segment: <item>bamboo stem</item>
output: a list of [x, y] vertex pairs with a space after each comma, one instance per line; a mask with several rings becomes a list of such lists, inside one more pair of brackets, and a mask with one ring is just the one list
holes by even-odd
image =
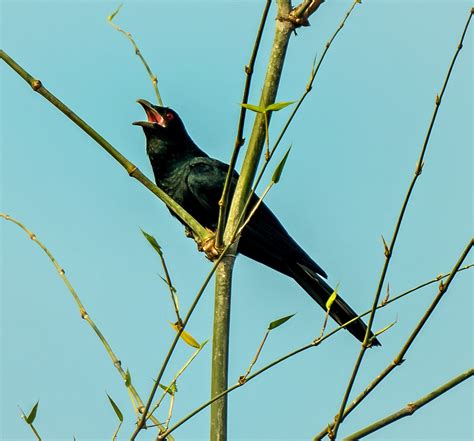
[[131, 177], [135, 178], [165, 203], [170, 209], [175, 214], [189, 226], [201, 241], [209, 237], [209, 232], [195, 219], [169, 196], [144, 175], [134, 164], [129, 161], [104, 138], [61, 101], [44, 87], [40, 80], [34, 78], [1, 49], [0, 52], [0, 58], [8, 65], [30, 85], [34, 91], [40, 94], [77, 125], [93, 139], [123, 167]]
[[[357, 396], [345, 410], [341, 418], [341, 422], [390, 374], [394, 369], [402, 364], [405, 356], [413, 342], [448, 289], [453, 279], [460, 269], [463, 262], [469, 253], [474, 243], [472, 238], [465, 248], [452, 270], [447, 277], [446, 281], [440, 280], [437, 294], [425, 313], [410, 335], [400, 351], [391, 363], [377, 375], [373, 381]], [[326, 436], [330, 432], [332, 433], [336, 423], [336, 418], [327, 428], [320, 431], [314, 438], [315, 441], [320, 440]]]
[[402, 418], [413, 415], [416, 411], [456, 386], [467, 380], [474, 375], [474, 368], [471, 368], [434, 390], [428, 394], [417, 400], [408, 404], [397, 412], [393, 413], [358, 431], [345, 438], [345, 440], [358, 440]]
[[464, 38], [471, 20], [474, 8], [469, 11], [469, 15], [460, 40], [450, 65], [443, 85], [440, 94], [436, 95], [434, 111], [423, 143], [412, 181], [411, 181], [399, 214], [389, 246], [387, 247], [384, 240], [385, 252], [385, 259], [374, 298], [372, 310], [368, 320], [365, 338], [362, 344], [341, 403], [338, 413], [335, 418], [335, 424], [330, 436], [331, 439], [336, 439], [337, 433], [354, 383], [366, 351], [369, 346], [370, 334], [381, 292], [401, 226], [409, 201], [418, 177], [421, 175], [424, 163], [424, 158], [430, 137], [436, 118], [442, 98], [444, 94], [456, 60], [462, 47]]
[[[268, 370], [294, 356], [311, 348], [318, 346], [324, 341], [346, 327], [351, 323], [369, 314], [370, 314], [371, 308], [362, 314], [339, 326], [321, 338], [317, 338], [312, 342], [289, 353], [272, 362], [258, 370], [253, 374], [246, 377], [245, 382], [239, 382], [230, 387], [225, 391], [213, 397], [208, 401], [204, 403], [183, 418], [162, 435], [163, 439], [187, 421], [217, 400], [237, 389]], [[383, 308], [396, 301], [425, 287], [449, 277], [451, 273], [440, 275], [428, 281], [422, 283], [398, 295], [379, 305], [378, 309]], [[458, 273], [474, 267], [474, 264], [468, 264], [458, 270]], [[322, 435], [323, 436], [326, 434], [327, 428]]]
[[[59, 264], [52, 253], [49, 250], [37, 237], [32, 231], [27, 228], [24, 224], [8, 215], [0, 212], [0, 217], [15, 224], [19, 227], [39, 246], [52, 262], [56, 269], [59, 275], [71, 294], [79, 310], [81, 318], [85, 320], [91, 327], [104, 346], [112, 362], [124, 381], [126, 381], [127, 373], [123, 370], [121, 361], [116, 355], [105, 337], [87, 312], [77, 293], [67, 277], [64, 269]], [[143, 407], [143, 403], [134, 386], [131, 383], [127, 388], [131, 396], [138, 404], [138, 410], [140, 411]], [[153, 421], [158, 427], [163, 428], [160, 422], [153, 416]]]
[[[243, 135], [246, 113], [246, 108], [241, 106], [237, 133], [234, 145], [234, 149], [231, 158], [221, 198], [219, 202], [219, 215], [216, 233], [216, 246], [218, 250], [222, 246], [223, 236], [227, 215], [230, 195], [231, 183], [237, 159], [241, 148], [244, 143]], [[242, 100], [242, 104], [248, 103], [248, 98], [250, 91], [250, 87], [255, 63], [268, 14], [271, 3], [271, 0], [267, 0], [265, 5], [249, 63], [245, 68], [246, 78]]]

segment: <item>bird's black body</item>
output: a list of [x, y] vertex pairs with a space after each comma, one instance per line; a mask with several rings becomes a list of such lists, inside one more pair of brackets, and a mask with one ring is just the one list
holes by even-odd
[[[204, 226], [214, 231], [217, 226], [219, 211], [218, 201], [221, 197], [228, 165], [211, 158], [196, 145], [187, 133], [179, 116], [171, 109], [154, 106], [143, 100], [138, 100], [147, 113], [148, 121], [134, 123], [143, 127], [147, 140], [147, 152], [154, 172], [156, 183], [162, 189]], [[293, 278], [323, 309], [333, 290], [324, 280], [327, 276], [323, 269], [293, 240], [275, 216], [266, 205], [262, 203], [243, 231], [238, 246], [238, 252]], [[330, 309], [330, 314], [337, 323], [344, 324], [358, 315], [338, 296]], [[346, 327], [361, 342], [365, 335], [366, 327], [362, 320], [358, 319]], [[234, 172], [232, 186], [237, 182], [238, 174]], [[258, 199], [255, 195], [250, 207], [254, 206]], [[376, 339], [373, 344], [379, 344]]]

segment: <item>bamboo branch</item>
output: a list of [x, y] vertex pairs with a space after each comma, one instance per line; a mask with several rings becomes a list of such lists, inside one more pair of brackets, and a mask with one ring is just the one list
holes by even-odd
[[168, 287], [175, 312], [178, 324], [182, 324], [182, 320], [180, 316], [178, 304], [176, 294], [176, 289], [173, 284], [171, 278], [170, 274], [168, 270], [166, 262], [164, 257], [164, 253], [162, 251], [160, 246], [157, 251], [160, 259], [165, 276], [165, 278], [162, 278], [165, 283]]
[[325, 48], [317, 64], [313, 65], [310, 77], [304, 92], [288, 118], [277, 139], [269, 152], [268, 157], [265, 157], [265, 160], [255, 181], [251, 192], [247, 198], [243, 211], [245, 213], [251, 200], [252, 194], [256, 192], [259, 184], [269, 163], [286, 132], [305, 99], [312, 89], [316, 77], [329, 49], [336, 37], [344, 26], [347, 20], [358, 3], [360, 3], [359, 0], [354, 0], [354, 2], [346, 13], [343, 19], [334, 33], [325, 45]]
[[[218, 395], [213, 397], [208, 401], [204, 403], [183, 418], [162, 435], [163, 439], [168, 435], [194, 416], [220, 398], [230, 393], [266, 371], [294, 356], [311, 348], [318, 346], [323, 342], [341, 330], [346, 328], [351, 323], [371, 313], [371, 308], [369, 310], [334, 329], [323, 337], [317, 338], [310, 343], [297, 349], [292, 351], [276, 360], [263, 367], [245, 379], [245, 383], [241, 383], [240, 381]], [[384, 303], [377, 306], [377, 310], [383, 308], [394, 302], [427, 286], [445, 279], [451, 275], [451, 273], [446, 274], [442, 274], [428, 281], [422, 283], [390, 299]], [[457, 271], [458, 273], [474, 267], [474, 264], [468, 264]]]
[[8, 55], [2, 50], [0, 50], [0, 58], [7, 64], [31, 86], [33, 90], [41, 95], [57, 108], [77, 125], [93, 139], [123, 167], [131, 177], [135, 178], [165, 203], [171, 211], [187, 224], [194, 232], [197, 237], [202, 241], [209, 237], [209, 232], [186, 211], [181, 207], [169, 196], [144, 175], [134, 164], [129, 161], [106, 140], [68, 107], [44, 87], [40, 80], [36, 79], [29, 74]]
[[149, 417], [149, 411], [158, 387], [176, 346], [180, 337], [189, 321], [192, 314], [212, 277], [222, 259], [225, 257], [230, 245], [227, 245], [215, 262], [212, 268], [206, 277], [187, 313], [181, 326], [177, 332], [160, 369], [146, 403], [142, 411], [142, 416], [138, 422], [136, 428], [131, 437], [131, 441], [135, 440], [135, 439], [138, 434], [145, 426], [146, 421]]
[[[213, 336], [211, 396], [218, 395], [228, 388], [228, 367], [229, 335], [231, 293], [231, 280], [232, 272], [238, 240], [233, 243], [233, 237], [240, 221], [247, 197], [250, 193], [252, 184], [261, 154], [265, 137], [265, 123], [262, 115], [258, 114], [255, 120], [247, 151], [229, 210], [229, 214], [225, 227], [223, 242], [226, 246], [232, 245], [232, 250], [219, 267], [216, 274]], [[289, 21], [277, 20], [274, 38], [260, 101], [260, 106], [265, 107], [275, 101], [286, 53], [287, 48], [293, 26]], [[221, 400], [215, 401], [211, 408], [211, 430], [210, 437], [211, 441], [224, 441], [227, 437], [227, 396], [223, 395]], [[277, 0], [278, 18], [286, 17], [289, 13], [291, 5], [289, 0]]]
[[[248, 196], [251, 192], [252, 182], [254, 178], [262, 152], [265, 140], [265, 118], [263, 114], [257, 114], [254, 123], [248, 147], [229, 211], [229, 217], [226, 225], [224, 237], [224, 243], [228, 243], [237, 227], [238, 222]], [[277, 93], [290, 36], [294, 28], [292, 24], [283, 18], [288, 16], [291, 6], [289, 0], [278, 0], [278, 18], [276, 22], [276, 27], [275, 34], [263, 88], [260, 100], [259, 107], [266, 107], [275, 102], [275, 98]], [[271, 113], [267, 116], [270, 122]]]
[[[226, 221], [230, 195], [230, 186], [235, 167], [236, 162], [241, 148], [244, 143], [243, 135], [246, 113], [246, 108], [241, 106], [237, 133], [234, 145], [234, 149], [231, 158], [221, 198], [219, 202], [219, 212], [218, 223], [216, 233], [216, 248], [219, 249], [222, 245], [224, 228]], [[259, 27], [250, 59], [249, 64], [245, 66], [246, 78], [242, 100], [242, 104], [248, 103], [248, 98], [250, 91], [250, 87], [255, 63], [268, 14], [269, 9], [271, 4], [271, 0], [266, 0]]]
[[121, 33], [129, 40], [133, 47], [135, 53], [139, 58], [144, 66], [150, 78], [157, 99], [157, 103], [161, 106], [163, 106], [163, 104], [157, 83], [157, 77], [152, 71], [138, 46], [130, 33], [124, 30], [114, 23], [113, 20], [119, 12], [123, 5], [124, 4], [120, 4], [116, 10], [112, 14], [107, 17], [107, 20], [112, 27], [116, 30]]
[[207, 340], [201, 344], [186, 362], [182, 367], [174, 376], [168, 387], [164, 391], [160, 398], [150, 411], [148, 418], [157, 410], [161, 403], [172, 386], [176, 384], [177, 380], [184, 372], [201, 351], [207, 343]]
[[345, 438], [345, 440], [358, 440], [402, 418], [413, 415], [416, 411], [440, 396], [456, 386], [467, 380], [474, 375], [474, 368], [471, 368], [424, 396], [416, 401], [408, 403], [405, 407], [394, 413], [385, 417]]
[[[38, 240], [35, 234], [19, 221], [4, 213], [0, 213], [0, 217], [15, 224], [19, 227], [39, 246], [52, 262], [62, 280], [71, 294], [79, 310], [81, 318], [87, 322], [93, 330], [102, 343], [108, 354], [113, 364], [125, 382], [127, 381], [127, 373], [123, 370], [121, 361], [116, 355], [105, 337], [87, 312], [76, 291], [65, 274], [65, 270], [58, 263], [54, 256], [42, 242]], [[138, 410], [140, 411], [143, 406], [143, 402], [132, 384], [130, 384], [127, 388], [131, 395], [138, 404]], [[159, 421], [153, 416], [153, 422], [161, 428], [163, 427]]]
[[391, 259], [406, 209], [416, 182], [422, 171], [424, 163], [424, 158], [427, 147], [440, 105], [456, 60], [459, 53], [473, 13], [473, 9], [471, 9], [459, 43], [449, 68], [443, 85], [440, 94], [436, 95], [434, 111], [429, 125], [412, 180], [410, 184], [400, 211], [392, 237], [388, 248], [385, 243], [385, 259], [374, 298], [372, 310], [368, 320], [366, 332], [364, 340], [361, 345], [361, 349], [357, 358], [337, 415], [335, 419], [335, 424], [330, 436], [331, 439], [336, 439], [337, 433], [354, 383], [366, 351], [370, 344], [370, 334], [381, 292]]
[[[408, 338], [406, 342], [400, 351], [391, 363], [377, 375], [373, 381], [357, 396], [345, 410], [340, 419], [342, 421], [397, 367], [401, 365], [404, 361], [405, 356], [413, 342], [421, 330], [447, 290], [456, 274], [458, 273], [463, 262], [472, 248], [474, 241], [471, 239], [445, 281], [441, 280], [439, 282], [438, 292], [433, 301]], [[320, 440], [326, 436], [330, 432], [332, 433], [336, 423], [336, 416], [334, 421], [327, 427], [320, 431], [314, 438], [314, 440]], [[471, 267], [472, 265], [467, 266]]]

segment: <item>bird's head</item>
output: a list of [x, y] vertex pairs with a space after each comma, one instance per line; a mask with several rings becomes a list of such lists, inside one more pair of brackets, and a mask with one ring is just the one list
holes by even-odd
[[183, 137], [187, 135], [184, 125], [180, 117], [175, 111], [167, 107], [162, 107], [154, 105], [144, 99], [140, 99], [136, 101], [144, 108], [147, 117], [147, 121], [139, 121], [133, 122], [133, 125], [137, 125], [142, 127], [147, 138], [153, 138], [172, 143], [180, 141]]

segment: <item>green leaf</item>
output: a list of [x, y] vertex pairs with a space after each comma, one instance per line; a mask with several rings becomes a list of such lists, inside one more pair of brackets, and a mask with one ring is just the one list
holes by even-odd
[[383, 328], [375, 333], [374, 336], [374, 337], [378, 336], [383, 333], [385, 332], [397, 323], [397, 320], [395, 320], [395, 321], [388, 325]]
[[249, 110], [253, 111], [257, 113], [265, 113], [266, 109], [262, 107], [256, 105], [248, 104], [243, 104], [242, 102], [241, 106]]
[[[196, 348], [200, 348], [200, 345], [194, 337], [185, 330], [183, 330], [180, 336], [180, 338], [184, 341], [190, 346]], [[171, 323], [170, 321], [170, 324], [175, 331], [179, 332], [181, 328], [181, 326], [176, 323]]]
[[265, 108], [265, 111], [278, 111], [296, 102], [297, 101], [290, 101], [288, 102], [280, 102], [274, 103], [270, 105]]
[[208, 343], [209, 339], [206, 340], [200, 344], [200, 349], [204, 348], [204, 346]]
[[271, 181], [275, 184], [279, 182], [282, 173], [290, 151], [291, 149], [291, 145], [290, 147], [280, 162], [275, 169]]
[[142, 233], [150, 244], [161, 257], [162, 254], [162, 250], [158, 243], [154, 237], [143, 230], [141, 228], [141, 231]]
[[338, 294], [339, 283], [337, 283], [336, 287], [333, 292], [328, 299], [325, 306], [326, 306], [327, 313], [328, 312], [329, 312], [332, 305], [336, 299]]
[[167, 393], [172, 396], [174, 396], [177, 391], [176, 383], [174, 381], [169, 387], [164, 385], [160, 383], [159, 386], [161, 388]]
[[29, 425], [33, 424], [37, 414], [38, 404], [39, 406], [39, 402], [38, 400], [31, 410], [29, 414], [25, 419], [26, 421]]
[[124, 4], [120, 4], [114, 12], [107, 17], [107, 19], [109, 22], [113, 20], [114, 18], [119, 12], [123, 5]]
[[286, 322], [294, 316], [296, 314], [291, 314], [293, 315], [286, 316], [271, 322], [268, 327], [268, 329], [269, 331], [274, 329], [280, 326]]
[[131, 373], [130, 375], [129, 369], [127, 369], [125, 379], [125, 385], [127, 388], [130, 387], [131, 383]]
[[123, 415], [119, 408], [111, 397], [107, 394], [107, 396], [113, 409], [114, 409], [116, 415], [120, 422], [123, 422]]

